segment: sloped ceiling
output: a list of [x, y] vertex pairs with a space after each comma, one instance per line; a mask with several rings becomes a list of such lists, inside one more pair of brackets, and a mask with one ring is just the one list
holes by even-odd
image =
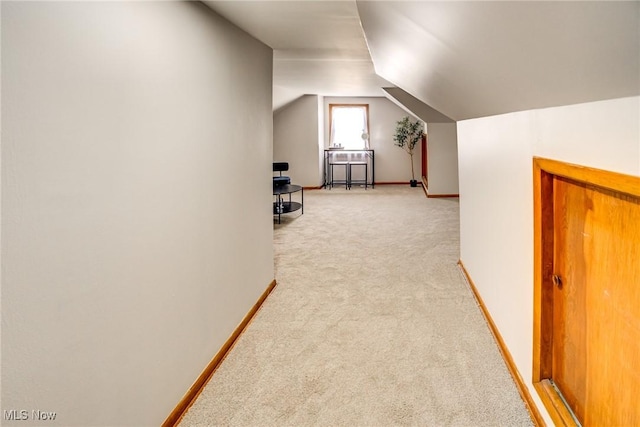
[[382, 86], [393, 86], [376, 74], [362, 30], [355, 1], [223, 1], [207, 0], [205, 4], [253, 36], [274, 49], [274, 106], [276, 110], [297, 97], [307, 94], [318, 94], [328, 96], [384, 96]]
[[640, 91], [640, 2], [408, 2], [358, 1], [358, 10], [376, 71], [381, 76], [447, 116], [458, 120], [523, 110], [638, 95]]
[[383, 88], [387, 94], [387, 97], [402, 108], [405, 109], [415, 116], [428, 123], [451, 123], [455, 121], [435, 110], [402, 89], [395, 87]]
[[640, 95], [640, 2], [596, 1], [371, 1], [367, 0], [233, 1], [206, 0], [212, 9], [274, 49], [274, 109], [304, 94], [339, 96], [387, 96], [382, 87], [399, 87], [396, 97], [426, 104], [421, 108], [430, 109], [454, 120], [460, 120], [523, 110]]

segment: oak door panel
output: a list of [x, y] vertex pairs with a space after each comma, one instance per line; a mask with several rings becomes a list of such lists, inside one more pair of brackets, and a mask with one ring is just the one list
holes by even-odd
[[587, 254], [583, 250], [583, 234], [589, 202], [583, 186], [557, 177], [554, 181], [554, 272], [562, 281], [553, 290], [553, 360], [553, 380], [578, 419], [584, 419], [584, 407], [586, 400], [585, 380], [586, 360], [586, 273]]
[[553, 291], [553, 380], [577, 418], [585, 426], [640, 426], [640, 406], [637, 402], [640, 395], [640, 199], [557, 176], [554, 180], [554, 272], [559, 279]]

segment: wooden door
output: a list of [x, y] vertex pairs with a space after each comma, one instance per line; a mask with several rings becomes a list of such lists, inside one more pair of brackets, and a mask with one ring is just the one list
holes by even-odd
[[[537, 312], [548, 315], [546, 330], [541, 331], [549, 355], [542, 355], [540, 371], [547, 375], [537, 379], [547, 381], [558, 393], [577, 421], [584, 426], [640, 426], [640, 196], [613, 190], [563, 176], [551, 175], [548, 188], [553, 192], [547, 199], [553, 204], [548, 218], [552, 223], [547, 229], [552, 231], [552, 254], [546, 258], [552, 263], [550, 280], [541, 280], [543, 298], [538, 301], [552, 305]], [[562, 419], [563, 423], [571, 424], [571, 420]], [[640, 193], [640, 178], [637, 189]]]
[[554, 273], [556, 277], [553, 290], [553, 342], [552, 357], [553, 381], [562, 393], [569, 406], [577, 416], [579, 420], [583, 420], [585, 395], [586, 345], [585, 329], [586, 325], [586, 256], [583, 245], [582, 233], [585, 228], [588, 200], [582, 186], [560, 179], [554, 179]]
[[426, 133], [422, 136], [421, 143], [421, 172], [424, 182], [427, 182], [428, 176], [428, 136]]

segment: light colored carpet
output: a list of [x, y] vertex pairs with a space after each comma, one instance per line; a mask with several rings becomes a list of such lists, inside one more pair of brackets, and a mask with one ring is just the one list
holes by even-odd
[[422, 189], [405, 186], [379, 186], [374, 189], [342, 189], [305, 191], [305, 212], [286, 215], [274, 231], [277, 286], [182, 421], [181, 426], [380, 426], [403, 425], [436, 426], [528, 426], [533, 425], [480, 311], [456, 263], [459, 257], [458, 199], [426, 199]]

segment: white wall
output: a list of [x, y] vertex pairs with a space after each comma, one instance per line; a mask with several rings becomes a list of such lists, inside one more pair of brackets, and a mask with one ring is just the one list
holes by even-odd
[[[428, 194], [432, 196], [443, 195], [455, 195], [459, 193], [458, 184], [457, 127], [455, 122], [435, 110], [421, 101], [399, 88], [383, 88], [389, 94], [388, 98], [402, 109], [427, 123], [428, 145], [427, 168]], [[416, 176], [422, 176], [421, 170]]]
[[[2, 2], [2, 410], [19, 409], [57, 411], [57, 419], [46, 425], [160, 425], [274, 278], [270, 181], [272, 154], [272, 50], [195, 2]], [[5, 421], [3, 425], [31, 424]]]
[[[634, 97], [539, 110], [535, 110], [458, 122], [460, 200], [461, 259], [475, 283], [523, 378], [530, 384], [532, 376], [533, 284], [533, 197], [532, 156], [540, 156], [640, 176], [640, 97]], [[533, 387], [528, 386], [542, 413], [547, 415]]]
[[[369, 121], [370, 146], [375, 152], [375, 182], [404, 182], [408, 183], [411, 178], [411, 165], [409, 155], [402, 149], [394, 145], [393, 138], [397, 121], [408, 115], [407, 113], [385, 97], [358, 98], [338, 97], [326, 97], [324, 101], [325, 107], [325, 124], [324, 128], [325, 138], [325, 147], [329, 147], [330, 130], [329, 115], [329, 104], [369, 104]], [[421, 175], [421, 147], [419, 143], [414, 150], [413, 160], [416, 180], [419, 180]], [[417, 119], [412, 116], [412, 120]]]
[[324, 108], [324, 97], [321, 95], [317, 95], [317, 123], [318, 127], [317, 144], [318, 162], [317, 160], [318, 173], [320, 177], [320, 183], [324, 184], [323, 170], [324, 166], [325, 133], [324, 130], [325, 113]]
[[316, 187], [322, 185], [322, 173], [318, 166], [322, 162], [319, 151], [319, 101], [317, 95], [306, 95], [299, 98], [277, 111], [274, 115], [273, 162], [289, 162], [290, 171], [282, 173], [291, 178], [292, 183], [309, 187]]
[[428, 154], [427, 158], [428, 190], [428, 195], [449, 195], [458, 194], [459, 190], [458, 185], [458, 161], [457, 128], [456, 123], [428, 123], [428, 143], [427, 148]]

